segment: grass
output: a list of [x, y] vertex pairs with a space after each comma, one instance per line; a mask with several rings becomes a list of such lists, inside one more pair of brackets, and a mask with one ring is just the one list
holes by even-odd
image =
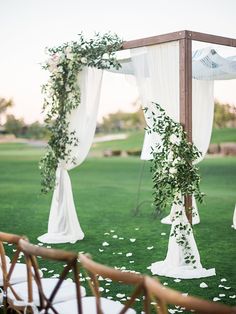
[[[95, 152], [103, 151], [108, 149], [113, 150], [124, 150], [122, 151], [131, 150], [139, 150], [142, 148], [144, 135], [144, 131], [136, 131], [128, 134], [128, 138], [123, 140], [110, 141], [98, 143], [94, 144], [93, 147], [92, 151]], [[225, 128], [221, 129], [213, 129], [211, 140], [211, 143], [218, 144], [228, 142], [236, 142], [236, 128]]]
[[143, 143], [144, 131], [136, 131], [134, 132], [128, 133], [128, 135], [127, 139], [111, 141], [96, 143], [97, 144], [93, 144], [93, 151], [97, 152], [102, 151], [107, 149], [116, 150], [140, 150], [142, 146]]
[[[148, 162], [145, 165], [140, 200], [147, 200], [138, 215], [134, 215], [132, 210], [136, 203], [137, 187], [142, 163], [138, 158], [130, 157], [128, 158], [90, 158], [79, 167], [70, 172], [75, 202], [81, 225], [85, 234], [85, 239], [74, 244], [68, 244], [52, 245], [52, 247], [70, 250], [89, 252], [96, 261], [113, 266], [124, 267], [144, 273], [151, 274], [147, 268], [151, 263], [165, 258], [168, 242], [170, 226], [160, 224], [159, 219], [153, 219], [150, 203], [151, 199], [151, 181]], [[227, 304], [235, 304], [235, 300], [228, 297], [236, 294], [236, 232], [231, 228], [233, 211], [236, 199], [235, 189], [236, 183], [236, 158], [210, 158], [201, 163], [200, 167], [202, 176], [202, 190], [207, 193], [206, 203], [200, 206], [201, 223], [194, 228], [195, 237], [200, 253], [203, 266], [207, 268], [215, 267], [217, 273], [215, 277], [200, 279], [186, 280], [176, 283], [172, 278], [160, 277], [160, 281], [168, 283], [170, 287], [211, 300], [220, 294], [225, 294], [220, 301]], [[13, 233], [27, 235], [33, 243], [38, 243], [37, 237], [47, 231], [47, 223], [51, 199], [51, 195], [44, 196], [40, 194], [38, 163], [42, 151], [23, 144], [1, 144], [0, 149], [0, 171], [1, 175], [0, 186], [0, 230]], [[53, 270], [56, 274], [62, 269], [60, 265], [40, 260], [40, 266], [48, 269], [44, 274], [47, 278], [52, 275], [48, 270]], [[121, 291], [114, 287], [106, 286], [102, 284], [108, 291], [103, 295], [116, 297], [117, 293], [127, 292], [125, 288]], [[231, 286], [230, 291], [218, 287], [222, 278], [227, 278], [226, 286]], [[198, 286], [204, 281], [208, 285], [208, 289], [202, 289]], [[12, 247], [7, 247], [8, 254], [12, 255]], [[110, 244], [106, 248], [101, 244], [105, 241]], [[113, 234], [125, 239], [119, 239], [113, 238]], [[125, 257], [130, 251], [134, 255], [130, 257]], [[137, 242], [131, 243], [130, 238], [135, 238]], [[155, 247], [149, 251], [146, 247]], [[165, 237], [160, 233], [166, 233]], [[122, 251], [122, 255], [117, 254]]]
[[213, 129], [211, 141], [213, 143], [218, 144], [226, 142], [236, 142], [236, 128], [225, 128], [221, 129]]

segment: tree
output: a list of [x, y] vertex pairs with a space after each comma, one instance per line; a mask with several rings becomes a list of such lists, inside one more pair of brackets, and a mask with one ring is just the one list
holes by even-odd
[[119, 111], [118, 112], [109, 114], [108, 116], [103, 118], [103, 121], [101, 125], [100, 124], [100, 129], [106, 132], [109, 131], [133, 130], [142, 129], [145, 127], [145, 124], [143, 112], [141, 108], [139, 110], [133, 113], [130, 113]]
[[234, 126], [236, 125], [236, 107], [232, 105], [226, 104], [222, 104], [218, 101], [215, 102], [214, 113], [214, 127], [217, 128], [221, 128], [225, 127]]
[[23, 119], [22, 118], [20, 119], [15, 118], [15, 116], [11, 114], [12, 115], [7, 115], [6, 119], [5, 128], [6, 132], [9, 133], [13, 134], [16, 136], [20, 136], [25, 135], [25, 134], [27, 131], [27, 127]]
[[37, 139], [44, 139], [49, 138], [49, 132], [47, 128], [43, 125], [39, 123], [41, 122], [36, 121], [28, 126], [27, 135], [27, 137]]
[[6, 112], [8, 108], [12, 107], [14, 103], [13, 103], [12, 99], [7, 100], [4, 98], [0, 97], [0, 125], [1, 123], [1, 119], [2, 115]]

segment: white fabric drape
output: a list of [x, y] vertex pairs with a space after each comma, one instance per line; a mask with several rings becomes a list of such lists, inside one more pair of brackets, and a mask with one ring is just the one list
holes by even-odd
[[227, 57], [225, 58], [219, 55], [216, 50], [211, 47], [205, 47], [207, 48], [197, 50], [193, 53], [192, 60], [193, 60], [192, 64], [192, 68], [193, 78], [200, 80], [227, 80], [236, 78], [236, 56]]
[[[155, 105], [151, 102], [159, 103], [173, 120], [179, 121], [179, 42], [173, 42], [147, 47], [144, 53], [144, 49], [133, 49], [131, 52], [131, 57], [143, 107], [148, 107], [150, 111], [156, 112]], [[165, 260], [152, 264], [151, 270], [154, 274], [178, 277], [181, 278], [196, 278], [215, 275], [215, 269], [207, 270], [203, 268], [200, 262], [200, 258], [193, 235], [192, 233], [189, 240], [192, 253], [197, 260], [196, 269], [184, 263], [184, 251], [182, 247], [176, 244], [176, 239], [170, 236], [168, 250]], [[197, 116], [193, 123], [193, 139], [205, 155], [205, 153], [209, 144], [213, 114], [213, 85], [210, 80], [209, 82], [193, 82], [193, 114]], [[150, 160], [152, 158], [151, 151], [151, 147], [155, 148], [157, 141], [159, 140], [157, 136], [153, 134], [149, 135], [145, 135], [141, 158]], [[173, 205], [172, 210], [173, 217], [177, 209], [179, 210], [179, 206]], [[147, 124], [151, 125], [152, 122], [147, 113], [146, 118]], [[178, 219], [174, 219], [172, 230], [178, 222]], [[207, 130], [203, 138], [200, 129]], [[185, 214], [183, 212], [183, 218], [187, 224]], [[203, 95], [206, 90], [207, 95]], [[210, 105], [210, 109], [205, 107]], [[170, 271], [172, 269], [174, 273]]]
[[236, 204], [235, 207], [233, 215], [233, 220], [232, 229], [233, 227], [236, 231]]
[[79, 107], [73, 110], [68, 118], [70, 131], [75, 131], [76, 136], [78, 139], [78, 146], [67, 147], [72, 150], [70, 155], [74, 160], [61, 161], [58, 167], [56, 175], [57, 176], [55, 189], [53, 195], [50, 212], [48, 226], [48, 232], [38, 238], [39, 241], [47, 243], [57, 243], [74, 242], [83, 239], [84, 235], [78, 219], [74, 203], [70, 178], [67, 171], [81, 164], [86, 157], [91, 146], [95, 131], [98, 108], [100, 96], [102, 77], [102, 71], [94, 68], [85, 67], [81, 73], [79, 73], [78, 82], [81, 92], [81, 101]]
[[[213, 47], [209, 46], [211, 47], [207, 47], [193, 51], [192, 56], [192, 78], [199, 80], [223, 80], [236, 79], [236, 56], [224, 57], [219, 55], [217, 51]], [[122, 68], [118, 69], [112, 68], [109, 71], [116, 73], [130, 74], [133, 75], [134, 73], [134, 69], [131, 58], [127, 58], [125, 59], [121, 59], [120, 62], [122, 64]], [[145, 48], [142, 52], [140, 49], [140, 54], [143, 54], [145, 59], [146, 50], [145, 52]]]
[[[213, 268], [208, 270], [202, 267], [198, 250], [194, 237], [192, 231], [190, 234], [186, 234], [189, 246], [191, 249], [191, 253], [195, 258], [196, 262], [194, 266], [190, 264], [186, 264], [184, 257], [185, 257], [184, 252], [185, 252], [184, 248], [180, 245], [178, 245], [174, 236], [169, 237], [168, 249], [166, 257], [164, 261], [155, 262], [149, 267], [152, 273], [155, 274], [171, 277], [185, 279], [196, 278], [200, 278], [207, 277], [215, 275], [215, 269]], [[186, 216], [185, 211], [181, 205], [175, 205], [175, 213], [181, 211], [183, 215], [174, 215], [170, 235], [174, 230], [176, 225], [181, 223], [186, 225], [190, 227], [188, 220]]]
[[[152, 46], [144, 48], [131, 49], [131, 56], [138, 87], [140, 93], [141, 101], [144, 107], [150, 107], [151, 111], [156, 112], [155, 106], [152, 102], [159, 103], [166, 111], [169, 116], [177, 122], [179, 118], [179, 46], [179, 42], [173, 42], [164, 44], [156, 46]], [[149, 160], [152, 158], [151, 151], [151, 147], [154, 147], [158, 140], [158, 136], [152, 133], [148, 134], [146, 132], [142, 152], [141, 159], [145, 160]], [[148, 117], [146, 115], [146, 122], [150, 124]]]
[[[197, 206], [195, 197], [193, 195], [192, 200], [192, 224], [195, 225], [200, 223], [200, 218]], [[165, 217], [161, 219], [161, 223], [166, 224], [172, 225], [173, 219], [176, 209], [175, 205], [173, 204], [170, 211], [170, 214]]]
[[[202, 156], [195, 162], [198, 163], [203, 160], [207, 152], [210, 142], [213, 121], [214, 111], [214, 81], [210, 80], [206, 81], [192, 79], [192, 134], [193, 142], [202, 153]], [[192, 211], [193, 217], [192, 221], [193, 225], [200, 223], [200, 218], [195, 198], [193, 195], [193, 209]], [[165, 224], [172, 224], [171, 216], [173, 216], [174, 206], [172, 206], [170, 214], [162, 219], [161, 222]]]

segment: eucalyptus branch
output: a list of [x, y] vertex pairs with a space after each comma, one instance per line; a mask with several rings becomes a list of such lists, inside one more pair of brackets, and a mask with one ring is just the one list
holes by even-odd
[[75, 131], [69, 132], [69, 125], [67, 118], [71, 111], [79, 106], [80, 102], [80, 89], [78, 85], [78, 73], [82, 71], [85, 66], [94, 67], [98, 69], [108, 69], [112, 67], [117, 69], [121, 66], [115, 56], [116, 51], [120, 49], [122, 44], [122, 40], [118, 36], [108, 33], [101, 36], [98, 32], [93, 39], [86, 40], [82, 34], [79, 34], [78, 41], [67, 42], [60, 46], [48, 49], [49, 58], [42, 68], [50, 72], [50, 76], [48, 82], [41, 87], [45, 97], [44, 99], [43, 110], [46, 114], [45, 121], [46, 125], [50, 132], [50, 138], [45, 156], [41, 160], [39, 166], [41, 173], [41, 192], [46, 193], [53, 189], [55, 185], [56, 174], [56, 170], [59, 162], [63, 160], [73, 162], [73, 157], [69, 156], [71, 152], [69, 147], [78, 145], [78, 140], [75, 135]]
[[188, 195], [194, 195], [198, 201], [202, 202], [204, 194], [200, 190], [200, 178], [199, 171], [194, 162], [201, 157], [201, 153], [194, 144], [188, 142], [186, 133], [181, 124], [174, 121], [166, 114], [159, 104], [155, 104], [156, 108], [155, 113], [146, 108], [144, 110], [150, 122], [146, 129], [148, 133], [157, 133], [160, 137], [160, 142], [155, 145], [152, 149], [152, 154], [153, 158], [151, 167], [153, 184], [154, 205], [158, 213], [171, 206], [173, 202], [177, 205], [180, 205], [179, 209], [175, 211], [173, 219], [174, 226], [171, 235], [175, 237], [176, 243], [183, 248], [184, 254], [184, 259], [186, 264], [190, 264], [196, 269], [196, 258], [193, 253], [189, 241], [189, 237], [193, 231], [190, 224], [184, 216], [183, 207], [183, 196]]
[[201, 153], [194, 144], [188, 142], [186, 134], [181, 124], [171, 119], [159, 105], [154, 103], [156, 107], [155, 113], [147, 108], [144, 108], [145, 113], [148, 117], [150, 124], [146, 127], [147, 133], [157, 133], [160, 137], [160, 142], [153, 147], [151, 153], [153, 158], [151, 168], [153, 184], [154, 205], [157, 211], [161, 212], [174, 202], [181, 202], [181, 199], [176, 199], [176, 195], [195, 195], [196, 199], [201, 202], [204, 194], [200, 190], [200, 179], [199, 170], [194, 163], [197, 159], [201, 157]]

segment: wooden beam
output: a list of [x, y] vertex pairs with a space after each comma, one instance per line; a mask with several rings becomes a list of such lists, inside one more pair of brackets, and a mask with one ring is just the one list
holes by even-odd
[[192, 40], [205, 42], [215, 44], [228, 46], [232, 47], [236, 47], [236, 39], [232, 38], [214, 35], [197, 32], [186, 30], [183, 30], [179, 31], [160, 35], [144, 38], [128, 41], [124, 41], [121, 49], [123, 50], [125, 49], [129, 49], [152, 45], [159, 44], [172, 41], [180, 40], [186, 38]]
[[173, 41], [179, 40], [185, 38], [186, 38], [186, 31], [177, 31], [179, 32], [175, 32], [161, 35], [150, 37], [134, 40], [128, 41], [124, 41], [121, 49], [129, 49], [147, 46], [159, 44], [168, 42]]
[[[180, 91], [180, 122], [183, 126], [187, 134], [187, 138], [189, 142], [192, 142], [192, 43], [191, 39], [185, 38], [179, 41], [179, 76], [180, 87], [179, 85]], [[185, 195], [185, 209], [188, 220], [192, 224], [192, 195]]]
[[205, 42], [213, 44], [223, 45], [225, 46], [236, 47], [236, 39], [232, 38], [225, 37], [208, 34], [197, 32], [189, 31], [185, 31], [186, 33], [186, 37], [189, 39], [197, 41]]

